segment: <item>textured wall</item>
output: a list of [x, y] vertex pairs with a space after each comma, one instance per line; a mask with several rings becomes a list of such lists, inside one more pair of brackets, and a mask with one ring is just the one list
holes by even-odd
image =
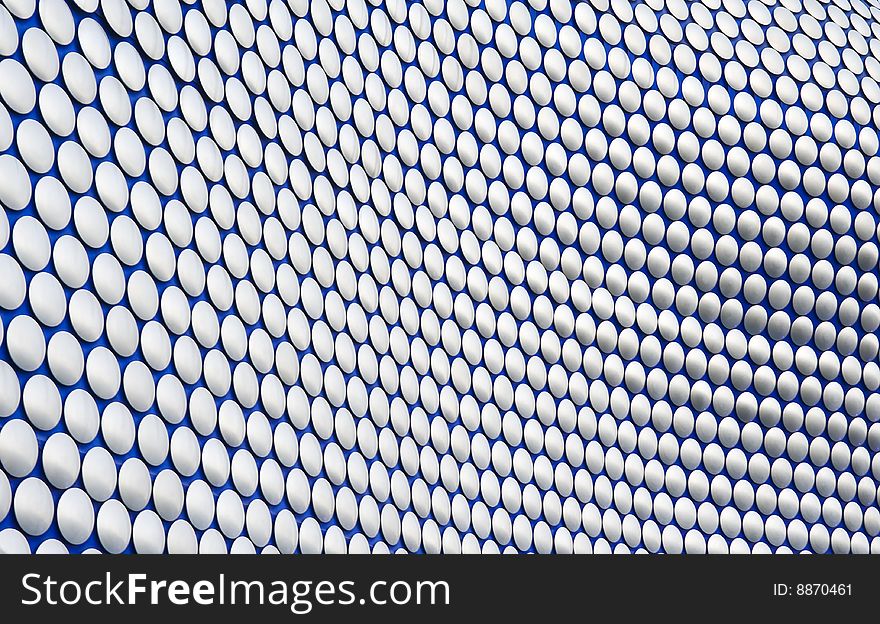
[[256, 0], [245, 2], [154, 0], [1, 0], [0, 34], [0, 551], [141, 552], [609, 552], [877, 552], [880, 427], [878, 269], [880, 13], [876, 0], [685, 0], [477, 1]]

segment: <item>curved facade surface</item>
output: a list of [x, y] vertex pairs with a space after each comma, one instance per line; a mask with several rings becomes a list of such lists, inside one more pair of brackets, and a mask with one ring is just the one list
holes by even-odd
[[878, 552], [880, 405], [878, 274], [880, 6], [875, 0], [589, 0], [388, 0], [127, 0], [2, 0], [0, 7], [0, 552], [105, 552]]

